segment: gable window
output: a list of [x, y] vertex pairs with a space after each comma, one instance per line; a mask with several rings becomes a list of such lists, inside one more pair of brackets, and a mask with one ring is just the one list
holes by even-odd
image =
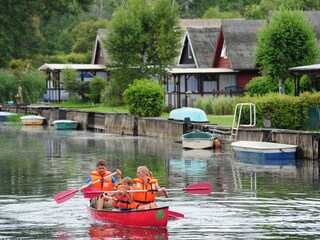
[[221, 52], [221, 57], [225, 59], [227, 59], [227, 49], [225, 41], [224, 40], [223, 46]]
[[190, 43], [188, 43], [187, 48], [187, 52], [189, 60], [190, 59], [192, 58], [192, 53]]

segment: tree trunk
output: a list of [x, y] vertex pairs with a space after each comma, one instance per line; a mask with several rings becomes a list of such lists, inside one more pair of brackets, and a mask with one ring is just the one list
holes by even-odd
[[279, 93], [280, 95], [284, 95], [285, 94], [285, 90], [284, 81], [285, 80], [281, 79], [279, 81]]

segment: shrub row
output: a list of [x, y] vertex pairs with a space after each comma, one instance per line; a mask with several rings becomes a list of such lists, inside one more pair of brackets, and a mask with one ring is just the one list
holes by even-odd
[[[308, 128], [308, 124], [311, 120], [309, 116], [309, 107], [319, 107], [319, 115], [320, 113], [320, 93], [301, 93], [299, 97], [284, 95], [279, 95], [274, 93], [259, 97], [251, 97], [247, 96], [243, 97], [228, 98], [202, 98], [198, 99], [194, 106], [203, 110], [208, 114], [221, 115], [233, 115], [236, 104], [241, 103], [252, 103], [256, 105], [256, 111], [257, 127], [263, 127], [264, 120], [270, 120], [272, 129], [273, 128], [300, 130]], [[244, 107], [243, 110], [241, 120], [241, 124], [249, 124], [249, 107]]]

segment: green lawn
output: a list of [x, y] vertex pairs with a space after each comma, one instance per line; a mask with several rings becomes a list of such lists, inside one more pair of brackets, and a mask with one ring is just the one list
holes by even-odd
[[[102, 106], [99, 104], [91, 105], [93, 104], [85, 104], [80, 102], [76, 102], [68, 101], [57, 105], [63, 108], [75, 109], [79, 109], [87, 111], [104, 112], [113, 112], [124, 113], [128, 113], [128, 111], [127, 107], [123, 106], [124, 107], [108, 107]], [[233, 119], [233, 115], [207, 115], [208, 119], [211, 124], [214, 124], [228, 127], [232, 126]], [[169, 115], [169, 113], [162, 113], [160, 118], [168, 119]]]

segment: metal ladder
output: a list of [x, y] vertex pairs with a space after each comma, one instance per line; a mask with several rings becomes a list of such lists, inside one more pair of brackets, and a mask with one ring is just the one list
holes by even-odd
[[[238, 103], [235, 108], [233, 122], [231, 132], [231, 141], [236, 141], [237, 139], [238, 131], [239, 127], [255, 127], [256, 125], [256, 108], [255, 104], [251, 103]], [[247, 124], [241, 125], [240, 123], [242, 111], [244, 106], [249, 107], [250, 115], [250, 120], [249, 124]]]

